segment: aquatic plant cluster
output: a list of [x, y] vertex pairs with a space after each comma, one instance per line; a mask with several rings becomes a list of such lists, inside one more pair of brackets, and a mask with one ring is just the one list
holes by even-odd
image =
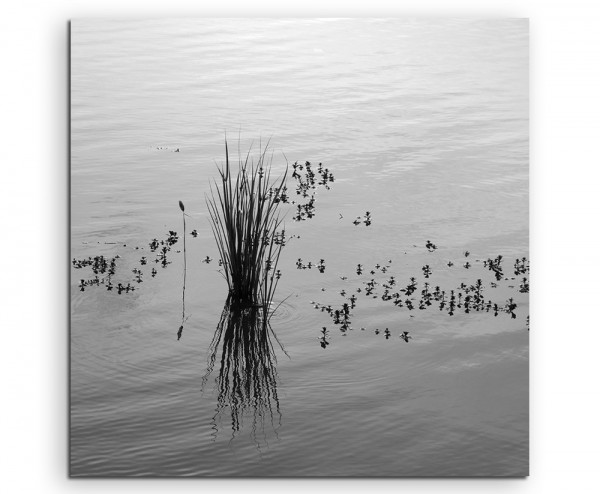
[[356, 226], [360, 225], [362, 222], [365, 226], [369, 226], [372, 224], [372, 220], [371, 213], [367, 211], [364, 218], [360, 216], [357, 216], [355, 220], [352, 223]]
[[324, 273], [326, 268], [324, 259], [319, 259], [321, 260], [317, 263], [313, 263], [312, 260], [305, 264], [301, 258], [298, 258], [297, 262], [296, 260], [296, 265], [297, 269], [303, 269], [301, 270], [316, 268], [320, 273]]
[[[292, 204], [296, 204], [296, 213], [293, 218], [294, 221], [302, 221], [313, 218], [315, 214], [315, 193], [318, 186], [324, 186], [327, 190], [331, 189], [329, 184], [335, 181], [334, 175], [327, 168], [323, 168], [322, 163], [318, 163], [316, 175], [310, 162], [306, 161], [303, 165], [296, 162], [292, 165], [293, 171], [292, 176], [297, 182], [296, 191], [296, 195], [309, 199], [304, 203], [300, 203], [292, 200]], [[320, 178], [317, 180], [317, 173]]]
[[[102, 255], [80, 259], [72, 258], [72, 267], [76, 269], [90, 268], [94, 276], [87, 279], [81, 279], [78, 288], [84, 292], [86, 287], [97, 286], [105, 286], [108, 291], [113, 291], [119, 295], [135, 291], [135, 286], [130, 283], [143, 283], [143, 272], [141, 268], [136, 267], [131, 270], [133, 277], [125, 284], [125, 280], [115, 283], [113, 280], [117, 273], [117, 260], [122, 257], [118, 254], [113, 257], [109, 258]], [[179, 239], [177, 232], [173, 231], [169, 231], [164, 240], [153, 239], [148, 243], [150, 252], [155, 253], [156, 257], [152, 260], [156, 264], [160, 264], [162, 268], [166, 268], [171, 262], [168, 256], [172, 249]], [[141, 267], [148, 265], [148, 256], [142, 256], [138, 261]], [[150, 275], [154, 278], [158, 272], [153, 266]], [[143, 250], [143, 247], [136, 246], [135, 250]], [[115, 241], [107, 243], [116, 245]], [[122, 247], [128, 247], [125, 243]]]
[[[86, 286], [93, 286], [106, 285], [108, 290], [113, 290], [112, 276], [114, 276], [116, 268], [116, 259], [120, 256], [117, 256], [109, 259], [101, 255], [93, 257], [89, 257], [85, 259], [72, 259], [72, 266], [76, 269], [81, 269], [89, 266], [95, 276], [93, 278], [85, 279], [81, 279], [78, 286], [82, 292], [84, 291]], [[103, 275], [107, 275], [101, 279], [99, 275]]]
[[[435, 308], [451, 317], [460, 311], [466, 314], [473, 312], [491, 313], [496, 317], [501, 313], [505, 313], [515, 320], [517, 304], [512, 296], [503, 302], [496, 302], [485, 296], [485, 282], [480, 278], [470, 284], [463, 283], [450, 289], [444, 289], [427, 281], [434, 274], [431, 266], [427, 264], [421, 268], [423, 280], [420, 284], [415, 277], [410, 277], [407, 284], [400, 289], [395, 276], [386, 276], [383, 280], [372, 277], [360, 282], [359, 286], [344, 288], [339, 293], [344, 299], [340, 306], [311, 301], [315, 309], [328, 314], [344, 336], [347, 331], [352, 329], [352, 311], [357, 305], [357, 294], [390, 303], [399, 308], [404, 308], [410, 311], [420, 311]], [[498, 287], [498, 281], [503, 280], [509, 282], [517, 278], [505, 276], [502, 269], [503, 256], [499, 255], [494, 259], [489, 258], [485, 260], [475, 259], [473, 263], [482, 263], [484, 267], [493, 272], [495, 281], [489, 281], [489, 287], [493, 289]], [[514, 270], [515, 276], [529, 274], [529, 261], [524, 257], [515, 261]], [[391, 258], [386, 265], [377, 264], [369, 272], [372, 276], [376, 273], [385, 274], [391, 267]], [[322, 348], [327, 348], [329, 332], [324, 325], [319, 340]], [[526, 294], [529, 290], [529, 282], [527, 277], [523, 277], [518, 291]], [[356, 268], [356, 276], [362, 276], [366, 269], [359, 263]], [[412, 338], [407, 331], [401, 331], [400, 338], [407, 342]], [[425, 245], [429, 252], [433, 252], [438, 248], [428, 240]], [[387, 340], [391, 335], [390, 328], [385, 328], [384, 333]], [[446, 264], [450, 269], [455, 263], [448, 261]], [[342, 281], [348, 281], [348, 276], [341, 276]], [[463, 256], [468, 257], [471, 252], [465, 251]], [[525, 324], [529, 330], [529, 315]], [[380, 329], [375, 327], [375, 334], [380, 334]], [[506, 285], [510, 288], [515, 288], [515, 285]], [[470, 264], [463, 268], [470, 269]], [[300, 260], [296, 263], [298, 268]], [[366, 327], [359, 328], [364, 331]]]

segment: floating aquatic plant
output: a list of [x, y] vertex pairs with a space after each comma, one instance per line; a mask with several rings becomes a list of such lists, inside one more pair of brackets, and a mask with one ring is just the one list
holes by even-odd
[[[392, 303], [397, 307], [413, 311], [417, 309], [421, 311], [433, 308], [452, 316], [461, 313], [491, 313], [496, 317], [501, 313], [507, 314], [513, 319], [517, 319], [517, 300], [510, 298], [504, 303], [495, 303], [486, 297], [485, 288], [486, 284], [482, 278], [478, 278], [472, 283], [463, 282], [447, 291], [436, 285], [430, 284], [430, 279], [434, 276], [429, 264], [421, 268], [424, 280], [420, 282], [413, 276], [404, 288], [397, 289], [398, 282], [394, 275], [383, 280], [374, 278], [361, 282], [362, 287], [354, 288], [347, 286], [339, 294], [349, 302], [342, 305], [341, 310], [319, 302], [311, 301], [314, 308], [328, 314], [339, 327], [343, 337], [353, 328], [350, 323], [353, 318], [353, 311], [357, 305], [357, 297], [354, 293]], [[501, 264], [504, 258], [501, 254], [495, 258], [473, 259], [473, 265], [469, 262], [465, 263], [467, 268], [479, 269], [485, 274], [486, 268], [493, 272], [496, 280], [488, 284], [493, 288], [498, 288], [501, 278], [508, 282], [509, 278], [503, 278]], [[515, 261], [515, 274], [529, 272], [529, 261], [524, 257]], [[386, 265], [377, 262], [369, 273], [374, 274], [378, 272], [385, 273], [392, 266], [391, 258]], [[523, 276], [517, 292], [529, 293], [529, 279]], [[437, 250], [431, 242], [427, 241], [426, 248], [431, 252]], [[404, 332], [399, 336], [406, 342], [413, 337]], [[364, 266], [360, 263], [357, 267], [357, 276], [363, 273]], [[515, 289], [514, 285], [503, 283], [504, 288]], [[341, 276], [341, 281], [348, 281], [347, 276]], [[450, 268], [454, 263], [450, 261], [446, 263]], [[468, 258], [469, 252], [464, 251], [463, 255]], [[390, 333], [386, 330], [385, 335], [388, 340]], [[409, 318], [414, 318], [414, 314], [409, 314]], [[379, 328], [374, 332], [379, 335]]]

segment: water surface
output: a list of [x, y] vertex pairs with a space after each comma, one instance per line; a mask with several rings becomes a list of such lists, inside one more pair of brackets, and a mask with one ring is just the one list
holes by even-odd
[[[101, 287], [77, 288], [83, 270], [71, 271], [71, 474], [77, 476], [520, 476], [528, 474], [528, 297], [504, 283], [488, 295], [500, 303], [515, 295], [519, 305], [516, 319], [484, 313], [447, 315], [435, 309], [409, 311], [360, 295], [351, 330], [344, 334], [310, 302], [341, 304], [340, 290], [353, 290], [373, 276], [355, 274], [356, 264], [391, 266], [385, 276], [394, 275], [404, 287], [412, 275], [424, 282], [421, 267], [429, 263], [433, 272], [430, 282], [448, 289], [483, 278], [488, 287], [494, 276], [479, 264], [464, 270], [464, 250], [473, 262], [503, 254], [508, 274], [514, 258], [528, 255], [528, 34], [525, 20], [289, 19], [167, 19], [159, 20], [75, 20], [72, 24], [72, 75], [71, 247], [73, 258], [118, 255], [118, 275], [131, 281], [134, 267], [145, 272], [135, 291], [120, 295]], [[227, 409], [220, 410], [215, 368], [203, 385], [210, 345], [228, 292], [215, 262], [202, 263], [204, 257], [218, 258], [204, 199], [224, 153], [225, 131], [236, 154], [239, 129], [241, 152], [270, 138], [275, 170], [282, 171], [287, 160], [321, 162], [337, 177], [330, 191], [318, 190], [316, 217], [306, 222], [285, 221], [289, 232], [301, 236], [286, 247], [280, 266], [284, 274], [275, 301], [284, 301], [271, 323], [290, 358], [276, 347], [276, 396], [269, 411], [248, 412], [236, 433]], [[187, 218], [186, 320], [181, 338], [183, 261], [181, 240], [174, 246], [168, 267], [138, 264], [142, 255], [154, 260], [148, 244], [153, 238], [164, 239], [169, 230], [183, 232], [178, 200], [185, 202]], [[327, 271], [296, 270], [296, 259], [326, 260]], [[352, 225], [353, 218], [372, 212], [373, 225]], [[328, 327], [330, 343], [325, 350], [318, 343], [322, 326]], [[439, 246], [434, 253], [424, 248], [427, 239]], [[409, 344], [398, 336], [409, 330]]]

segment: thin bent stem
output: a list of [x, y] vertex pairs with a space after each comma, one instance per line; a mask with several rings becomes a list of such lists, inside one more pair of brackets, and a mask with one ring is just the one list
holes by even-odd
[[185, 209], [183, 203], [179, 200], [179, 206], [182, 211], [183, 219], [183, 241], [184, 265], [183, 276], [182, 299], [182, 319], [180, 327], [177, 334], [178, 340], [181, 338], [184, 326], [186, 320], [185, 313], [185, 299], [186, 277], [187, 271], [186, 248], [186, 232]]

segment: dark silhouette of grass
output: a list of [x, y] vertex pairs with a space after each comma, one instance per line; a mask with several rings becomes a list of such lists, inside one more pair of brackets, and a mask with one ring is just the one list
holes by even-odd
[[264, 311], [255, 307], [241, 307], [233, 301], [230, 295], [227, 299], [210, 346], [207, 370], [202, 381], [203, 391], [216, 364], [220, 363], [218, 374], [215, 379], [218, 398], [216, 412], [213, 418], [213, 427], [215, 431], [215, 440], [219, 427], [219, 417], [229, 412], [231, 421], [232, 438], [241, 430], [244, 416], [251, 416], [252, 437], [258, 442], [265, 434], [265, 427], [270, 423], [275, 433], [280, 424], [281, 416], [277, 391], [276, 359], [272, 337], [279, 343], [268, 321], [264, 319]]
[[275, 274], [283, 244], [276, 241], [278, 230], [282, 223], [279, 207], [287, 175], [287, 169], [279, 179], [271, 179], [271, 160], [267, 156], [268, 144], [260, 150], [257, 162], [250, 158], [250, 149], [244, 160], [239, 158], [237, 171], [232, 170], [227, 143], [225, 140], [225, 164], [218, 168], [220, 181], [215, 180], [214, 189], [211, 185], [211, 196], [206, 198], [210, 216], [212, 229], [223, 264], [225, 278], [229, 288], [229, 296], [233, 303], [242, 307], [259, 307], [265, 309], [265, 315], [272, 300], [279, 278]]

